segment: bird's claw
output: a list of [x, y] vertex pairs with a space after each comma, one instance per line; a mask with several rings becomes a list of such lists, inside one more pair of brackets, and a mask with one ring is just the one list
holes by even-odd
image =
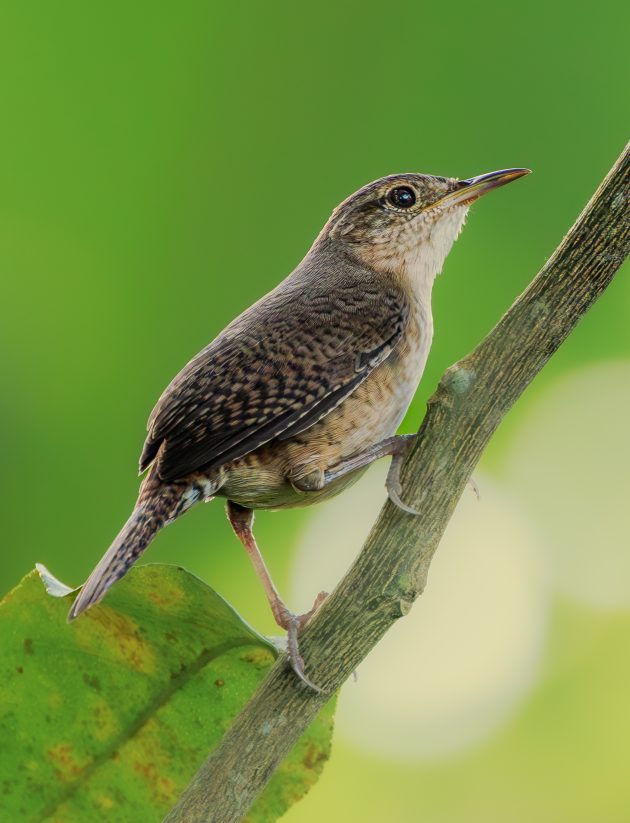
[[420, 515], [419, 511], [409, 506], [402, 500], [400, 496], [402, 490], [399, 482], [395, 485], [389, 482], [386, 486], [389, 498], [398, 508], [409, 514], [416, 516]]
[[323, 690], [311, 681], [305, 673], [304, 666], [304, 661], [299, 652], [298, 633], [301, 625], [299, 616], [292, 615], [287, 628], [287, 655], [290, 666], [299, 679], [306, 685], [317, 693], [323, 693]]
[[476, 497], [479, 502], [481, 498], [481, 495], [479, 487], [475, 479], [471, 476], [468, 480], [468, 484], [472, 490]]
[[402, 487], [400, 479], [400, 473], [402, 466], [404, 460], [410, 447], [415, 439], [415, 435], [408, 436], [403, 434], [404, 440], [399, 440], [400, 446], [399, 450], [393, 454], [386, 481], [386, 489], [390, 500], [399, 508], [406, 513], [417, 516], [420, 512], [406, 504], [401, 497], [402, 491]]
[[282, 621], [287, 632], [287, 658], [292, 669], [299, 679], [306, 685], [317, 693], [323, 693], [324, 690], [311, 681], [305, 673], [304, 661], [300, 653], [299, 648], [298, 635], [301, 628], [307, 623], [317, 610], [327, 596], [327, 592], [320, 592], [317, 596], [312, 607], [307, 613], [300, 615], [295, 615], [287, 610]]

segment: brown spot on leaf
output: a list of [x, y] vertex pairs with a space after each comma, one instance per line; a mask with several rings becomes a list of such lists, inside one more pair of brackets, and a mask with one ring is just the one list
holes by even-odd
[[[135, 670], [150, 674], [155, 668], [155, 653], [141, 632], [137, 623], [131, 618], [104, 604], [100, 604], [86, 612], [84, 619], [102, 627], [99, 640], [115, 654], [117, 658]], [[95, 639], [92, 633], [91, 640]]]
[[316, 769], [322, 762], [326, 760], [326, 753], [321, 749], [312, 743], [309, 743], [306, 750], [303, 760], [304, 766], [308, 769]]
[[272, 661], [272, 656], [269, 650], [262, 648], [250, 650], [241, 656], [241, 660], [252, 664], [259, 668], [268, 666]]
[[83, 675], [83, 679], [84, 683], [95, 690], [95, 691], [100, 692], [101, 690], [101, 684], [99, 678], [95, 676], [91, 676], [86, 671]]
[[220, 679], [216, 679], [218, 680], [215, 680], [215, 684], [217, 687], [221, 687], [225, 685], [225, 684], [224, 680]]
[[148, 592], [148, 597], [150, 601], [157, 605], [161, 606], [165, 606], [169, 605], [171, 601], [167, 598], [163, 597], [160, 593], [156, 592]]
[[83, 770], [85, 766], [77, 761], [71, 743], [62, 742], [48, 749], [47, 753], [54, 766], [55, 774], [58, 779], [64, 782], [68, 782], [76, 778]]
[[166, 585], [164, 581], [160, 579], [160, 588], [156, 590], [154, 589], [147, 592], [148, 599], [156, 605], [167, 608], [179, 603], [183, 599], [183, 594], [180, 588]]
[[135, 761], [133, 764], [133, 768], [136, 773], [142, 776], [149, 786], [156, 802], [163, 805], [174, 803], [177, 798], [176, 786], [173, 780], [169, 778], [159, 774], [157, 768], [154, 763]]
[[92, 705], [91, 713], [93, 722], [91, 728], [91, 734], [96, 740], [103, 741], [110, 741], [114, 735], [118, 732], [120, 727], [119, 720], [113, 707], [103, 700], [98, 700]]
[[31, 638], [28, 638], [24, 639], [23, 644], [24, 652], [28, 655], [32, 655], [33, 653], [33, 642]]

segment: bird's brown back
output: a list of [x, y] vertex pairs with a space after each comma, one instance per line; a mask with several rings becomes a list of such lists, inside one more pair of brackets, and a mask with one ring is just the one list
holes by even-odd
[[275, 439], [287, 440], [316, 424], [359, 388], [400, 343], [409, 324], [410, 300], [396, 279], [386, 278], [337, 250], [331, 241], [307, 257], [291, 276], [235, 320], [179, 373], [163, 394], [150, 417], [149, 430], [140, 465], [142, 471], [155, 460], [161, 479], [171, 481], [233, 462]]

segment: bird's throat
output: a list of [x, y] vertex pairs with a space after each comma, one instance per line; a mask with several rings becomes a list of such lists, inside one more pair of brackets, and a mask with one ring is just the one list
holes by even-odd
[[468, 209], [464, 207], [451, 210], [429, 225], [427, 233], [420, 242], [408, 250], [402, 261], [403, 270], [413, 287], [420, 294], [429, 295], [435, 279], [441, 272], [446, 258], [463, 227]]

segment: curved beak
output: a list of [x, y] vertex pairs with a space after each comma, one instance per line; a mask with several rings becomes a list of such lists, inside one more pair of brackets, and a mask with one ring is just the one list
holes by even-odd
[[524, 168], [514, 168], [495, 171], [457, 182], [456, 189], [432, 205], [432, 207], [439, 205], [446, 205], [450, 206], [460, 204], [469, 205], [483, 195], [492, 190], [529, 174], [531, 170]]

